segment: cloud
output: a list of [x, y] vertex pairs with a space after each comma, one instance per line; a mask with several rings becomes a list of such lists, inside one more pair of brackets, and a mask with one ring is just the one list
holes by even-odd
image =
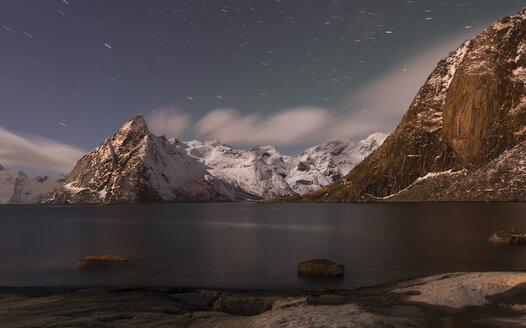
[[308, 145], [322, 142], [335, 138], [359, 139], [375, 132], [391, 132], [400, 121], [419, 89], [436, 66], [439, 60], [446, 57], [449, 52], [457, 48], [463, 41], [474, 36], [476, 31], [471, 32], [440, 42], [402, 63], [372, 82], [351, 93], [343, 105], [343, 111], [312, 107], [301, 107], [288, 109], [266, 116], [255, 114], [243, 114], [233, 109], [215, 109], [198, 121], [195, 128], [197, 135], [204, 138], [214, 138], [224, 142], [240, 145], [269, 144], [280, 146], [289, 146]]
[[191, 119], [189, 115], [182, 112], [178, 110], [172, 106], [166, 106], [152, 112], [147, 118], [149, 128], [154, 134], [159, 135], [164, 135], [168, 137], [178, 137], [189, 127], [191, 123]]
[[267, 117], [263, 117], [257, 114], [251, 114], [243, 115], [239, 112], [233, 109], [217, 109], [211, 112], [198, 121], [196, 125], [196, 132], [200, 137], [217, 139], [223, 142], [247, 145], [269, 143], [278, 146], [287, 146], [299, 144], [306, 144], [314, 142], [319, 139], [318, 132], [326, 131], [331, 125], [333, 118], [327, 110], [321, 108], [309, 107], [300, 107], [282, 111]]
[[78, 148], [41, 137], [36, 136], [31, 138], [25, 138], [15, 134], [1, 127], [0, 128], [0, 164], [8, 166], [20, 166], [40, 170], [61, 173], [69, 173], [76, 163], [86, 152]]
[[370, 124], [364, 124], [364, 120], [357, 119], [355, 115], [339, 114], [324, 108], [308, 107], [300, 107], [282, 111], [266, 117], [255, 114], [243, 115], [235, 109], [215, 109], [196, 123], [196, 132], [200, 137], [217, 139], [223, 142], [241, 145], [268, 144], [284, 147], [302, 145], [309, 145], [326, 141], [330, 139], [341, 137], [351, 137], [370, 133]]
[[221, 108], [212, 110], [193, 125], [192, 118], [171, 105], [163, 107], [151, 113], [147, 118], [150, 129], [154, 134], [172, 137], [179, 137], [192, 126], [192, 133], [198, 137], [217, 140], [236, 145], [251, 146], [257, 144], [270, 144], [283, 147], [311, 145], [335, 138], [348, 138], [356, 140], [375, 132], [391, 132], [400, 121], [419, 89], [436, 66], [439, 60], [445, 57], [467, 39], [476, 35], [477, 31], [469, 32], [441, 41], [401, 63], [375, 80], [350, 93], [339, 110], [307, 106], [285, 109], [266, 116], [255, 113], [243, 113], [233, 108]]
[[407, 110], [418, 91], [441, 59], [445, 58], [450, 52], [458, 48], [465, 40], [473, 38], [478, 31], [470, 31], [458, 35], [452, 38], [435, 42], [436, 45], [428, 48], [395, 67], [377, 79], [350, 94], [344, 106], [356, 112], [348, 117], [356, 123], [361, 122], [369, 126], [370, 130], [389, 131], [393, 129]]

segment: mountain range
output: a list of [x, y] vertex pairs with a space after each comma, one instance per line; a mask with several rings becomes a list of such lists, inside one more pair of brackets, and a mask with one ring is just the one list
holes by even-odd
[[386, 134], [376, 133], [356, 144], [344, 139], [335, 139], [308, 149], [296, 157], [282, 155], [272, 146], [255, 146], [250, 151], [238, 150], [214, 140], [197, 140], [186, 142], [154, 135], [149, 130], [143, 117], [140, 113], [126, 123], [111, 137], [106, 138], [100, 145], [81, 158], [63, 183], [44, 199], [42, 203], [136, 203], [151, 202], [259, 200], [312, 192], [335, 181], [347, 173], [385, 140]]
[[526, 201], [526, 8], [514, 15], [505, 17], [484, 29], [475, 39], [466, 41], [439, 63], [417, 94], [396, 130], [388, 137], [382, 145], [344, 177], [333, 184], [307, 195], [284, 198], [285, 201], [328, 202], [391, 201]]
[[9, 171], [0, 164], [0, 204], [25, 204], [36, 203], [43, 199], [48, 194], [58, 187], [62, 183], [65, 181], [65, 176], [58, 176], [54, 177], [44, 176], [40, 176], [32, 178], [28, 177], [23, 171], [17, 172]]
[[[149, 131], [142, 115], [135, 116], [96, 148], [81, 158], [66, 179], [44, 199], [42, 203], [121, 203], [192, 201], [221, 201], [275, 199], [282, 201], [330, 202], [479, 201], [526, 201], [526, 25], [526, 8], [514, 15], [505, 17], [487, 27], [475, 39], [465, 41], [437, 65], [417, 94], [395, 131], [388, 136], [379, 132], [356, 144], [344, 139], [335, 139], [308, 149], [296, 157], [282, 155], [273, 146], [255, 146], [250, 151], [238, 150], [214, 140], [196, 140], [187, 142], [156, 136]], [[29, 178], [24, 174], [0, 170], [0, 202], [24, 202], [37, 200], [46, 189], [59, 182], [60, 178]]]

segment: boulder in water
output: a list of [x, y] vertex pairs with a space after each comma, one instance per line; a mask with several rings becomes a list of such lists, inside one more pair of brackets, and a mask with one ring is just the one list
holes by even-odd
[[491, 242], [498, 243], [503, 243], [513, 245], [522, 244], [526, 244], [526, 234], [518, 232], [513, 229], [511, 230], [497, 231], [490, 236], [488, 240]]
[[315, 258], [302, 261], [298, 264], [297, 269], [298, 275], [317, 277], [328, 277], [326, 278], [335, 277], [342, 277], [344, 273], [344, 265], [322, 258]]

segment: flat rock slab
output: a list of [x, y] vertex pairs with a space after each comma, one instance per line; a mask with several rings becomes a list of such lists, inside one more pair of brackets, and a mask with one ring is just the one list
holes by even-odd
[[[485, 273], [449, 273], [354, 290], [320, 291], [271, 291], [180, 289], [156, 287], [134, 288], [85, 288], [79, 289], [60, 287], [16, 288], [0, 287], [0, 320], [2, 328], [111, 327], [133, 328], [144, 327], [197, 328], [252, 328], [324, 327], [328, 328], [387, 327], [524, 327], [526, 316], [526, 272], [489, 272]], [[197, 299], [205, 294], [211, 296], [206, 299], [217, 305], [212, 311], [209, 306], [199, 306]]]

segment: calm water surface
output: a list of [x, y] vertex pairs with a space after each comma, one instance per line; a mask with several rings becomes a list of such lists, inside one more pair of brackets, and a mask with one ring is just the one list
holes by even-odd
[[[491, 233], [515, 225], [519, 229], [526, 230], [526, 203], [466, 204], [291, 204], [210, 203], [205, 204], [130, 205], [122, 206], [0, 206], [0, 286], [82, 285], [163, 285], [242, 288], [338, 288], [362, 286], [444, 272], [495, 270], [526, 270], [526, 247], [495, 246], [486, 241]], [[308, 280], [296, 277], [296, 265], [300, 260], [313, 257], [326, 257], [344, 264], [346, 268], [345, 279], [328, 281]], [[111, 254], [128, 258], [131, 263], [127, 269], [117, 272], [83, 272], [75, 268], [75, 263], [81, 256]]]

